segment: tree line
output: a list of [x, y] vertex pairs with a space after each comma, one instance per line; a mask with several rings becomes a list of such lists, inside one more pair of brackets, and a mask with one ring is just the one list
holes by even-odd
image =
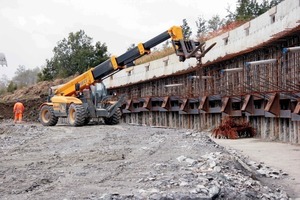
[[[106, 44], [99, 41], [93, 45], [93, 39], [86, 34], [83, 29], [74, 33], [73, 32], [69, 33], [68, 37], [58, 41], [56, 46], [53, 49], [53, 56], [46, 60], [45, 66], [32, 69], [26, 69], [26, 67], [22, 65], [19, 66], [12, 80], [8, 80], [7, 77], [3, 76], [0, 82], [0, 95], [7, 92], [12, 92], [17, 89], [34, 84], [40, 81], [44, 81], [53, 80], [57, 78], [65, 78], [76, 74], [80, 74], [97, 65], [103, 62], [109, 58], [110, 54], [107, 50]], [[237, 0], [237, 5], [235, 11], [231, 11], [229, 7], [226, 10], [228, 14], [225, 18], [222, 18], [218, 15], [214, 15], [211, 19], [207, 20], [200, 15], [195, 22], [197, 29], [195, 33], [195, 36], [199, 41], [208, 39], [211, 35], [219, 30], [226, 28], [229, 25], [236, 22], [243, 23], [248, 21], [262, 14], [274, 6], [283, 1], [284, 0], [264, 0], [260, 3], [255, 0]], [[183, 19], [182, 23], [182, 27], [185, 39], [190, 39], [193, 33], [186, 19]], [[165, 49], [169, 47], [169, 40], [161, 46]], [[131, 44], [128, 50], [136, 45]]]
[[38, 82], [38, 78], [37, 74], [40, 73], [40, 69], [41, 68], [37, 67], [33, 69], [25, 69], [27, 68], [23, 65], [19, 65], [15, 73], [15, 76], [10, 80], [8, 79], [6, 75], [2, 75], [1, 79], [0, 80], [0, 95], [8, 92], [10, 93], [20, 88], [25, 87], [36, 84]]
[[[229, 25], [234, 24], [241, 24], [251, 20], [256, 17], [264, 13], [271, 8], [284, 0], [264, 0], [260, 3], [257, 2], [257, 0], [237, 0], [237, 5], [235, 11], [230, 11], [230, 7], [226, 8], [227, 14], [226, 18], [222, 18], [218, 15], [214, 15], [211, 19], [207, 20], [199, 15], [198, 19], [195, 21], [197, 29], [196, 32], [196, 37], [201, 40], [201, 39], [205, 40], [205, 39], [209, 38], [209, 35], [215, 36], [213, 33], [224, 28], [226, 29]], [[183, 23], [183, 30], [185, 38], [189, 39], [192, 34], [192, 31], [188, 24], [184, 18]]]

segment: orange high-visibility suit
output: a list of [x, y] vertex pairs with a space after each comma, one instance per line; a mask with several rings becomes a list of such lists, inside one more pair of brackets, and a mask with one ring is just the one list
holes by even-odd
[[21, 102], [17, 102], [17, 104], [16, 102], [13, 109], [14, 115], [15, 113], [14, 118], [14, 122], [18, 122], [17, 121], [21, 122], [22, 120], [24, 109], [25, 109], [23, 104]]

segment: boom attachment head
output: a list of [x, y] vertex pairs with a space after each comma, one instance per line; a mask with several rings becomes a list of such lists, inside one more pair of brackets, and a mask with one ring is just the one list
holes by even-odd
[[217, 43], [212, 44], [210, 47], [205, 50], [205, 43], [201, 43], [197, 41], [189, 40], [184, 39], [182, 28], [179, 26], [173, 26], [168, 30], [168, 34], [169, 34], [172, 40], [172, 44], [174, 49], [177, 56], [179, 56], [179, 61], [183, 62], [187, 59], [193, 57], [197, 58], [198, 61], [201, 62], [201, 58]]
[[200, 62], [201, 62], [201, 58], [205, 56], [205, 54], [217, 43], [214, 43], [211, 45], [206, 49], [205, 48], [205, 43], [201, 43], [196, 41], [190, 40], [181, 40], [177, 41], [172, 41], [172, 44], [175, 50], [176, 55], [179, 56], [179, 61], [184, 62], [186, 58], [187, 59], [193, 57], [194, 57]]

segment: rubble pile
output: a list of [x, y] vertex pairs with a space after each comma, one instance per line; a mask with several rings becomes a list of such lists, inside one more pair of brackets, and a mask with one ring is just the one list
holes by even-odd
[[226, 149], [230, 154], [234, 155], [234, 156], [238, 161], [243, 160], [243, 161], [246, 165], [246, 167], [248, 170], [253, 172], [256, 176], [261, 177], [275, 179], [279, 179], [286, 178], [288, 175], [288, 173], [280, 169], [275, 169], [269, 166], [268, 166], [263, 162], [259, 162], [259, 163], [252, 160], [248, 157], [244, 156], [241, 152], [239, 152], [236, 150], [229, 148], [230, 149]]
[[[265, 165], [253, 172], [251, 167], [256, 163], [252, 161], [245, 163], [241, 160], [241, 156], [234, 152], [234, 154], [227, 152], [224, 148], [219, 146], [215, 143], [206, 135], [196, 132], [192, 135], [200, 140], [203, 145], [209, 148], [214, 147], [220, 151], [207, 153], [199, 157], [189, 157], [189, 155], [182, 155], [173, 160], [163, 163], [153, 163], [150, 168], [153, 169], [149, 172], [145, 173], [145, 177], [137, 181], [143, 186], [132, 195], [110, 194], [105, 194], [99, 199], [143, 199], [147, 197], [150, 199], [250, 199], [248, 200], [257, 199], [267, 200], [270, 199], [289, 199], [288, 194], [279, 187], [273, 189], [262, 184], [259, 180], [259, 169], [266, 168]], [[276, 171], [270, 169], [270, 175]], [[282, 176], [277, 177], [282, 179]], [[266, 177], [273, 177], [271, 175]], [[250, 166], [247, 164], [253, 164]]]

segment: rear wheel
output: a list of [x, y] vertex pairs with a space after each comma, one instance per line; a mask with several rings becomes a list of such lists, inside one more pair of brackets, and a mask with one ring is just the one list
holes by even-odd
[[47, 126], [54, 126], [56, 125], [58, 121], [58, 117], [55, 116], [54, 113], [53, 107], [48, 105], [44, 105], [40, 110], [39, 115], [39, 119], [42, 124], [42, 125]]
[[84, 105], [78, 104], [72, 104], [69, 106], [68, 115], [68, 120], [70, 125], [75, 126], [80, 126], [84, 125], [85, 119], [85, 110], [83, 106]]
[[118, 108], [114, 114], [112, 116], [108, 118], [104, 118], [104, 120], [105, 124], [110, 125], [114, 125], [119, 123], [121, 118], [122, 113], [121, 112], [120, 108]]

